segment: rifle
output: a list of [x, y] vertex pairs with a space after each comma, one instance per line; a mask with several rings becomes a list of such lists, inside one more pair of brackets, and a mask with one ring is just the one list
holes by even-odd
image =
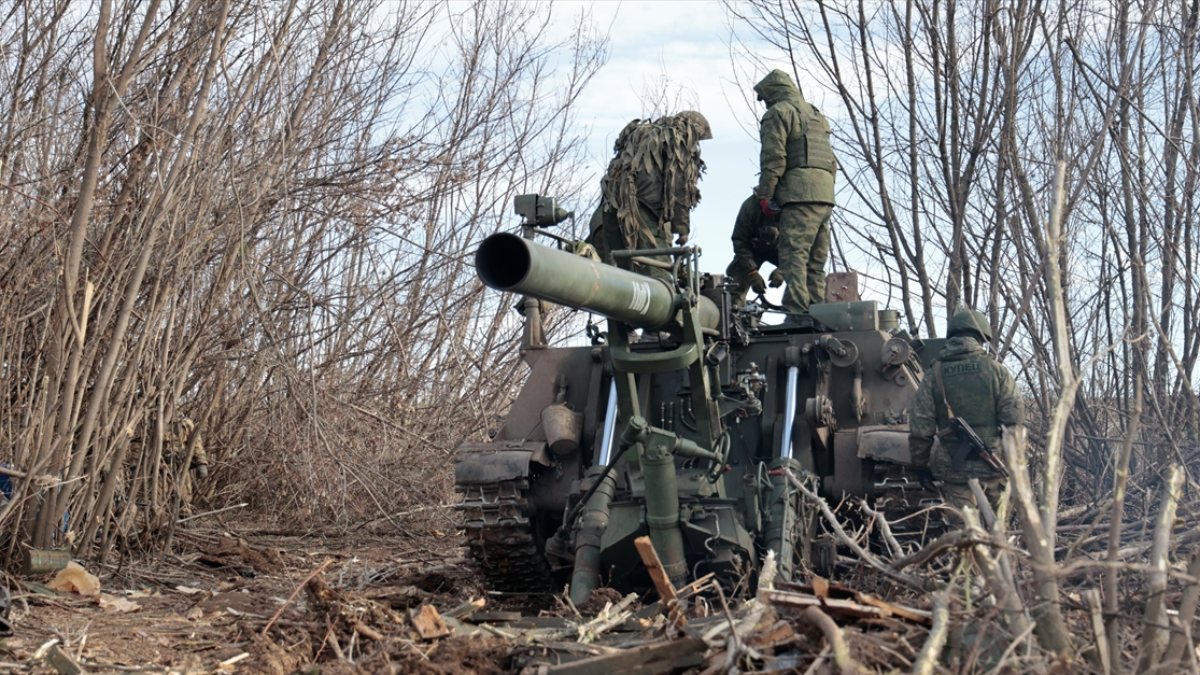
[[963, 462], [973, 451], [990, 467], [1006, 478], [1010, 475], [1007, 468], [990, 446], [986, 444], [966, 420], [955, 415], [946, 397], [941, 375], [941, 362], [934, 366], [934, 376], [937, 383], [942, 400], [947, 412], [948, 424], [947, 428], [938, 434], [944, 438], [951, 435], [957, 438], [959, 442], [951, 456], [952, 463], [956, 470], [961, 468]]
[[957, 437], [959, 441], [958, 447], [952, 455], [952, 463], [959, 468], [973, 449], [980, 458], [993, 469], [1005, 477], [1009, 475], [1007, 468], [991, 447], [984, 442], [967, 421], [959, 417], [949, 416], [947, 432]]

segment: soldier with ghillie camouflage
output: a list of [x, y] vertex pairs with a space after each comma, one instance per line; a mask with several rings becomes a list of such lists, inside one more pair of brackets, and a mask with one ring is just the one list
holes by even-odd
[[976, 433], [980, 441], [994, 453], [1000, 454], [1001, 429], [1024, 424], [1024, 408], [1013, 378], [1005, 366], [987, 354], [981, 343], [993, 340], [991, 325], [979, 311], [964, 308], [954, 314], [949, 325], [948, 341], [922, 382], [913, 400], [909, 414], [911, 458], [922, 484], [931, 487], [933, 478], [942, 480], [942, 499], [955, 508], [977, 505], [967, 480], [977, 478], [994, 509], [1007, 478], [952, 430], [951, 418], [957, 417]]
[[[614, 155], [601, 182], [602, 202], [591, 219], [589, 239], [606, 262], [611, 262], [611, 251], [622, 249], [642, 249], [661, 248], [686, 244], [690, 235], [690, 212], [700, 200], [698, 182], [705, 168], [700, 156], [699, 143], [712, 137], [710, 126], [705, 117], [694, 110], [650, 121], [635, 119], [622, 130], [614, 145]], [[674, 285], [666, 270], [632, 263], [631, 269], [667, 280]], [[666, 263], [668, 258], [658, 257]]]
[[[193, 481], [202, 482], [209, 476], [208, 457], [201, 435], [190, 418], [182, 417], [164, 425], [162, 431], [161, 447], [153, 445], [150, 428], [145, 435], [138, 435], [131, 438], [129, 454], [131, 461], [126, 467], [125, 475], [119, 480], [129, 481], [132, 487], [120, 489], [119, 493], [136, 495], [136, 502], [124, 511], [117, 528], [126, 536], [133, 535], [135, 524], [140, 518], [145, 529], [151, 531], [167, 526], [172, 516], [171, 505], [177, 495], [182, 510], [186, 512], [190, 507], [193, 491]], [[189, 445], [191, 448], [191, 458], [186, 469], [181, 470], [181, 466], [188, 458]], [[148, 426], [153, 427], [156, 423], [152, 417]]]
[[759, 271], [762, 264], [768, 262], [777, 267], [770, 273], [770, 287], [775, 288], [783, 284], [783, 271], [778, 267], [779, 217], [764, 214], [760, 208], [756, 197], [752, 195], [745, 200], [739, 210], [731, 237], [735, 257], [726, 270], [726, 275], [735, 286], [734, 293], [735, 304], [739, 306], [744, 304], [748, 290], [753, 290], [760, 295], [765, 293], [768, 284]]
[[170, 463], [175, 464], [182, 462], [186, 459], [189, 443], [193, 446], [189, 468], [195, 473], [197, 478], [203, 480], [208, 478], [208, 459], [202, 438], [195, 428], [195, 423], [190, 418], [184, 417], [179, 420], [168, 429], [164, 436], [165, 455]]
[[782, 301], [784, 311], [793, 315], [807, 312], [811, 302], [823, 302], [825, 290], [825, 269], [830, 247], [830, 221], [834, 204], [834, 186], [837, 163], [830, 142], [830, 128], [826, 119], [817, 108], [805, 100], [787, 72], [775, 69], [753, 87], [759, 99], [768, 105], [760, 125], [760, 180], [755, 192], [762, 214], [769, 216], [778, 215], [780, 219], [779, 264], [786, 287]]

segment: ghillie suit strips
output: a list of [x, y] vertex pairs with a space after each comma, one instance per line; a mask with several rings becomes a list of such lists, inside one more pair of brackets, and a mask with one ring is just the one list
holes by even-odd
[[[604, 206], [615, 212], [627, 248], [670, 246], [671, 236], [686, 236], [690, 231], [689, 212], [701, 200], [697, 183], [706, 168], [697, 150], [705, 131], [682, 115], [662, 117], [654, 122], [635, 119], [622, 130], [614, 145], [614, 156], [601, 183]], [[641, 209], [647, 210], [656, 217], [656, 222], [646, 222]]]

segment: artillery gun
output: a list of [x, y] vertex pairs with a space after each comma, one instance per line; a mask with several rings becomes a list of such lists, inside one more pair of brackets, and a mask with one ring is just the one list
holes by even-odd
[[[856, 280], [849, 283], [850, 300], [812, 305], [809, 314], [776, 326], [760, 324], [761, 308], [733, 306], [731, 289], [720, 275], [698, 273], [699, 250], [689, 247], [613, 252], [614, 259], [671, 267], [676, 284], [533, 242], [534, 235], [569, 216], [546, 198], [527, 194], [516, 201], [525, 237], [502, 232], [486, 238], [476, 253], [476, 272], [493, 289], [521, 294], [526, 326], [522, 352], [531, 370], [504, 423], [488, 442], [461, 444], [456, 457], [455, 479], [469, 552], [495, 590], [518, 592], [558, 590], [569, 580], [571, 599], [579, 604], [600, 584], [629, 589], [649, 585], [633, 540], [648, 534], [669, 578], [678, 586], [709, 572], [732, 582], [754, 569], [767, 551], [774, 551], [784, 580], [797, 575], [805, 561], [827, 567], [834, 547], [819, 535], [812, 515], [784, 473], [806, 477], [827, 500], [861, 495], [894, 518], [930, 498], [908, 474], [907, 411], [926, 363], [942, 342], [912, 340], [898, 326], [898, 313], [857, 298]], [[541, 338], [540, 300], [606, 316], [607, 332], [592, 331], [593, 345], [548, 347]]]

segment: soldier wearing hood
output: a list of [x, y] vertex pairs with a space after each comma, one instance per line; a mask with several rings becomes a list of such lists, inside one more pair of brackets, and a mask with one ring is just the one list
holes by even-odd
[[[685, 111], [653, 121], [634, 119], [622, 130], [614, 145], [614, 155], [601, 182], [602, 202], [591, 219], [589, 240], [605, 261], [611, 263], [611, 250], [661, 248], [686, 244], [690, 235], [690, 212], [700, 200], [698, 182], [705, 168], [700, 156], [699, 142], [712, 138], [709, 122], [699, 112]], [[661, 277], [674, 285], [667, 270], [635, 263], [630, 266], [636, 271]], [[669, 258], [658, 256], [659, 261], [670, 263]]]
[[818, 109], [806, 101], [788, 74], [776, 68], [753, 87], [759, 99], [768, 105], [760, 125], [760, 180], [755, 192], [761, 212], [767, 216], [778, 215], [780, 219], [778, 252], [779, 264], [786, 286], [782, 302], [783, 309], [792, 315], [807, 312], [811, 303], [823, 301], [825, 289], [825, 268], [830, 246], [830, 219], [834, 204], [834, 184], [837, 162], [831, 147], [829, 123]]
[[980, 312], [964, 308], [955, 313], [950, 322], [948, 334], [949, 339], [930, 370], [923, 379], [913, 400], [909, 416], [911, 460], [923, 485], [931, 489], [933, 477], [943, 482], [941, 491], [944, 501], [957, 508], [977, 505], [967, 482], [973, 477], [979, 480], [993, 507], [1004, 486], [1005, 478], [974, 451], [962, 446], [963, 441], [948, 431], [948, 418], [955, 415], [966, 421], [984, 443], [995, 452], [1000, 452], [1001, 429], [1024, 424], [1024, 408], [1013, 378], [1006, 367], [984, 351], [982, 343], [993, 340], [991, 325]]

